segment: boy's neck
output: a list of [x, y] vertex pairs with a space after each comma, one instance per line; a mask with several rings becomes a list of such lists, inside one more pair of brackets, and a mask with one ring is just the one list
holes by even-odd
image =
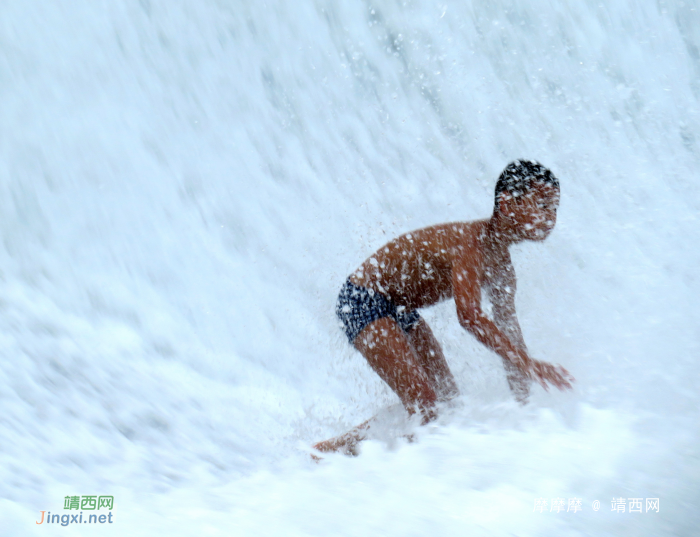
[[488, 248], [494, 252], [506, 250], [512, 245], [521, 242], [521, 238], [517, 237], [513, 230], [508, 225], [505, 219], [502, 218], [499, 213], [494, 213], [486, 223], [485, 228], [485, 241]]

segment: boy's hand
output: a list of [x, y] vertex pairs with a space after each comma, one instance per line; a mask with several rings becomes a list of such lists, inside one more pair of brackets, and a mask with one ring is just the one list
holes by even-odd
[[531, 359], [526, 372], [530, 378], [536, 381], [548, 392], [547, 381], [561, 390], [572, 389], [572, 383], [575, 379], [566, 369], [559, 365], [554, 365], [549, 363]]

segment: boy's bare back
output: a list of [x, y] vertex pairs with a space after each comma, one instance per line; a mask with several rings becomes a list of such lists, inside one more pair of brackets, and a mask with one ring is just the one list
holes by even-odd
[[374, 253], [349, 277], [354, 284], [376, 291], [390, 297], [393, 303], [411, 310], [426, 307], [453, 297], [453, 287], [454, 267], [482, 257], [480, 251], [483, 246], [479, 238], [483, 233], [487, 220], [470, 222], [457, 222], [431, 226], [402, 235], [391, 241]]

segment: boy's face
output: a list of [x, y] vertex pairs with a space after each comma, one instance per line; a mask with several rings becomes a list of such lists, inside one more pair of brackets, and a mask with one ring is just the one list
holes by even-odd
[[502, 192], [499, 204], [500, 211], [509, 223], [512, 231], [516, 238], [520, 240], [527, 240], [542, 241], [550, 234], [556, 223], [556, 213], [558, 208], [560, 195], [559, 188], [546, 183], [537, 182], [532, 185], [531, 189], [524, 194], [514, 197]]

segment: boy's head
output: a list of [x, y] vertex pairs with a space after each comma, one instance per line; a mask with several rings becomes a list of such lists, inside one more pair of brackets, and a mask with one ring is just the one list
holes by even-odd
[[537, 162], [524, 160], [519, 160], [511, 163], [503, 170], [496, 185], [494, 215], [498, 215], [509, 222], [516, 239], [543, 240], [552, 230], [556, 221], [556, 212], [559, 201], [559, 182], [552, 172]]

